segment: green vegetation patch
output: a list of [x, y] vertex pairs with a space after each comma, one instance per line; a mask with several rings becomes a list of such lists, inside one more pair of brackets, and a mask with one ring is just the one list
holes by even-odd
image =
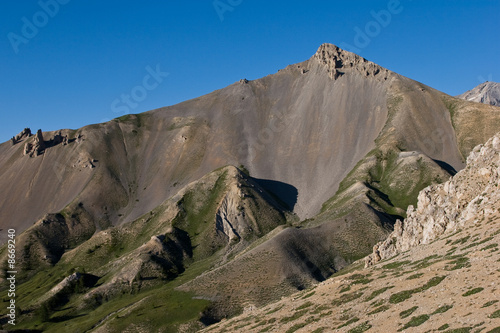
[[417, 327], [424, 323], [425, 322], [430, 318], [430, 316], [426, 314], [415, 317], [412, 317], [408, 323], [407, 323], [401, 328], [397, 331], [399, 332], [411, 327]]
[[464, 237], [459, 239], [452, 242], [452, 245], [462, 245], [466, 243], [470, 238], [472, 236], [468, 235]]
[[342, 290], [341, 288], [340, 293], [343, 293], [351, 290], [351, 286], [350, 285], [342, 287]]
[[485, 251], [491, 249], [497, 248], [498, 246], [498, 244], [496, 243], [492, 243], [494, 244], [491, 244], [481, 249], [481, 251]]
[[344, 294], [340, 297], [334, 300], [332, 303], [334, 306], [338, 306], [352, 301], [356, 299], [361, 297], [364, 294], [361, 292], [353, 292], [355, 293], [345, 294]]
[[373, 279], [371, 279], [367, 278], [371, 275], [367, 274], [369, 275], [356, 274], [354, 274], [348, 278], [353, 282], [350, 283], [355, 284], [367, 284], [373, 281]]
[[305, 323], [302, 323], [296, 324], [291, 327], [287, 330], [286, 329], [286, 333], [292, 333], [300, 329], [301, 328], [305, 327], [308, 324], [304, 322]]
[[442, 306], [435, 310], [432, 314], [432, 315], [444, 313], [451, 309], [452, 307], [453, 309], [453, 305], [446, 305]]
[[178, 203], [180, 211], [172, 222], [172, 226], [178, 228], [187, 232], [193, 244], [193, 258], [198, 259], [202, 259], [211, 256], [224, 244], [217, 240], [217, 235], [209, 225], [215, 216], [218, 205], [224, 193], [226, 187], [227, 171], [223, 171], [211, 189], [205, 191], [201, 191], [194, 189], [186, 193]]
[[432, 287], [436, 286], [442, 282], [446, 277], [447, 276], [437, 276], [432, 278], [423, 286], [415, 289], [416, 292], [420, 292], [428, 289]]
[[395, 304], [402, 302], [410, 298], [413, 294], [414, 293], [413, 290], [407, 290], [396, 293], [390, 296], [389, 301], [390, 303]]
[[465, 293], [462, 296], [466, 297], [480, 292], [484, 290], [484, 288], [480, 287], [476, 288], [474, 288], [469, 290]]
[[326, 305], [319, 305], [321, 306], [317, 306], [311, 313], [312, 314], [318, 314], [325, 310], [331, 309], [330, 308], [330, 307]]
[[296, 311], [293, 315], [287, 317], [283, 317], [280, 321], [281, 323], [285, 323], [289, 322], [294, 321], [301, 317], [308, 312], [307, 311], [307, 310]]
[[322, 333], [324, 332], [326, 328], [324, 327], [320, 327], [310, 333]]
[[300, 310], [305, 309], [313, 305], [315, 305], [311, 302], [307, 302], [303, 304], [296, 308], [296, 310]]
[[354, 323], [360, 320], [358, 319], [360, 318], [354, 317], [347, 321], [343, 324], [337, 327], [337, 329], [339, 329], [345, 327]]
[[440, 331], [442, 331], [450, 327], [450, 326], [449, 324], [445, 324], [441, 326], [437, 329]]
[[379, 307], [368, 313], [368, 315], [372, 315], [377, 313], [384, 312], [390, 308], [388, 305], [383, 305]]
[[280, 305], [280, 306], [275, 307], [277, 308], [272, 309], [265, 313], [267, 315], [274, 313], [280, 310], [284, 307], [284, 305]]
[[472, 243], [462, 249], [463, 250], [464, 250], [480, 245], [488, 242], [494, 239], [492, 238], [494, 237], [490, 237], [486, 238], [481, 241]]
[[491, 318], [500, 318], [500, 310], [498, 310], [494, 312], [488, 317]]
[[381, 267], [384, 269], [396, 269], [404, 265], [410, 264], [412, 262], [410, 261], [402, 261], [398, 262], [395, 262], [387, 264]]
[[412, 314], [418, 309], [418, 306], [413, 306], [415, 307], [412, 307], [399, 313], [400, 317], [403, 318], [409, 317]]
[[267, 326], [263, 328], [258, 332], [260, 333], [269, 332], [274, 326], [275, 325], [271, 325]]
[[385, 303], [385, 299], [380, 299], [376, 301], [375, 301], [370, 304], [370, 306], [375, 307], [377, 307]]
[[394, 288], [394, 286], [387, 286], [389, 287], [384, 287], [380, 289], [373, 291], [364, 301], [364, 302], [369, 301], [373, 299], [386, 291], [392, 288]]
[[465, 268], [470, 267], [471, 265], [468, 257], [459, 257], [459, 258], [451, 262], [444, 268], [449, 271]]
[[305, 299], [310, 297], [312, 296], [317, 292], [313, 291], [303, 296], [301, 299]]
[[498, 300], [493, 300], [488, 302], [487, 302], [484, 304], [483, 304], [481, 308], [485, 308], [490, 306], [498, 302]]
[[348, 333], [362, 333], [369, 330], [373, 326], [367, 321], [349, 330]]
[[421, 269], [426, 268], [430, 266], [436, 262], [434, 259], [438, 259], [439, 257], [439, 255], [432, 255], [414, 262], [410, 265], [415, 269]]
[[289, 328], [286, 332], [287, 333], [292, 333], [306, 326], [312, 322], [316, 321], [315, 320], [314, 318], [308, 318], [305, 322], [296, 324]]
[[464, 328], [460, 328], [448, 330], [443, 333], [469, 333], [472, 329], [472, 327], [462, 327]]
[[409, 276], [405, 279], [409, 280], [416, 279], [424, 275], [423, 273], [417, 273], [415, 274], [414, 274], [410, 276]]
[[487, 332], [488, 333], [500, 333], [500, 326], [497, 327]]
[[437, 276], [432, 278], [426, 283], [426, 284], [420, 287], [414, 289], [402, 291], [397, 293], [390, 296], [389, 301], [389, 302], [394, 304], [402, 302], [410, 298], [411, 298], [414, 293], [418, 293], [426, 290], [437, 285], [442, 282], [445, 278], [447, 276]]

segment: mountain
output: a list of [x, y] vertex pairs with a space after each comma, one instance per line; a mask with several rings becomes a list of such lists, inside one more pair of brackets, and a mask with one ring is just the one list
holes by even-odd
[[[25, 130], [0, 146], [0, 229], [15, 228], [20, 316], [17, 328], [56, 331], [193, 330], [268, 303], [322, 281], [371, 252], [375, 244], [387, 238], [397, 220], [405, 218], [408, 206], [416, 204], [419, 191], [431, 184], [444, 182], [465, 166], [465, 159], [475, 146], [495, 134], [500, 126], [499, 107], [460, 100], [390, 71], [331, 44], [323, 44], [310, 59], [253, 82], [244, 79], [218, 91], [176, 105], [77, 129], [48, 132]], [[1, 263], [8, 257], [6, 245], [0, 251]]]
[[241, 315], [208, 328], [207, 332], [398, 332], [428, 332], [432, 331], [459, 332], [498, 332], [500, 328], [500, 309], [497, 285], [499, 279], [500, 205], [500, 132], [486, 143], [475, 148], [468, 158], [466, 168], [443, 184], [430, 186], [420, 192], [417, 208], [409, 207], [407, 217], [385, 241], [377, 245], [373, 254], [365, 259], [367, 267], [363, 268], [364, 261], [360, 260], [331, 278], [312, 288], [294, 294], [277, 302]]
[[466, 92], [456, 97], [469, 101], [470, 101], [493, 105], [496, 106], [500, 106], [500, 83], [487, 81]]

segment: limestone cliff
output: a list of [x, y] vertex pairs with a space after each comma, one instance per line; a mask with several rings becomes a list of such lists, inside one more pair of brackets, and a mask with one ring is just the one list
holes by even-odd
[[444, 233], [452, 233], [465, 226], [486, 219], [497, 211], [500, 206], [500, 133], [498, 133], [484, 144], [476, 146], [467, 159], [467, 166], [448, 181], [442, 184], [429, 186], [420, 192], [416, 209], [412, 206], [408, 207], [406, 219], [402, 222], [398, 220], [392, 233], [386, 240], [375, 245], [373, 253], [365, 259], [365, 265], [369, 266], [383, 259], [389, 258], [420, 244], [426, 244], [430, 243]]

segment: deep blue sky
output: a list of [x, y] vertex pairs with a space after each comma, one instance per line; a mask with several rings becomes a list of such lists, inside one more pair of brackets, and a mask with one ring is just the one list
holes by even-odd
[[[486, 80], [500, 81], [499, 0], [451, 1], [400, 0], [370, 1], [280, 1], [246, 0], [190, 1], [64, 0], [53, 17], [42, 13], [41, 3], [50, 3], [57, 0], [27, 1], [1, 1], [0, 6], [0, 142], [6, 141], [25, 127], [47, 130], [74, 128], [111, 119], [122, 115], [126, 108], [133, 114], [173, 104], [222, 88], [242, 78], [254, 79], [274, 73], [290, 64], [306, 60], [314, 54], [321, 43], [328, 42], [341, 46], [351, 45], [364, 57], [392, 70], [452, 95], [460, 94]], [[150, 90], [145, 90], [143, 82], [148, 67], [169, 73], [157, 86], [153, 80], [146, 81]], [[372, 13], [387, 9], [393, 6], [389, 20], [377, 25]], [[136, 93], [138, 103], [127, 106], [120, 99], [122, 94]], [[367, 40], [356, 39], [357, 31], [371, 29]], [[40, 25], [35, 33], [25, 27], [26, 21]], [[218, 14], [214, 4], [221, 6]]]

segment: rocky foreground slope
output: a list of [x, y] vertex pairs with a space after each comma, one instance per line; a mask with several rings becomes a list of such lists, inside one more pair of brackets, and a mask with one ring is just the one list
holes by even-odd
[[408, 216], [385, 241], [376, 246], [373, 254], [366, 258], [367, 267], [363, 268], [365, 261], [360, 260], [348, 268], [316, 286], [275, 303], [207, 328], [206, 332], [403, 332], [500, 332], [500, 250], [500, 132], [485, 144], [476, 147], [468, 158], [466, 168], [444, 184], [431, 186], [420, 192], [417, 208], [409, 207]]

